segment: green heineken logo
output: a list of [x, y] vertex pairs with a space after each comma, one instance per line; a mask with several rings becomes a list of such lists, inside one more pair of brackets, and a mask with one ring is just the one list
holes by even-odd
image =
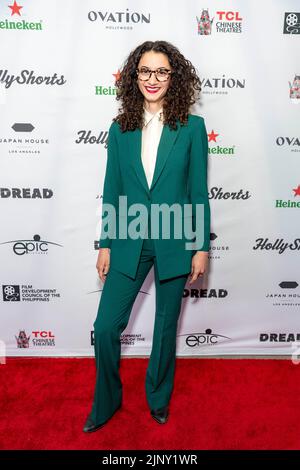
[[[114, 86], [109, 85], [109, 86], [96, 85], [95, 88], [95, 94], [98, 95], [116, 95], [116, 91], [117, 91], [116, 87]], [[120, 77], [120, 72], [118, 69], [117, 73], [113, 74], [112, 74], [115, 78], [115, 83]]]
[[18, 5], [16, 1], [14, 0], [13, 5], [7, 5], [10, 10], [11, 14], [10, 16], [12, 17], [16, 14], [16, 17], [12, 19], [8, 19], [0, 20], [0, 29], [17, 30], [42, 30], [42, 22], [40, 21], [38, 22], [26, 21], [17, 17], [21, 17], [21, 10], [23, 6]]
[[[277, 199], [275, 203], [275, 207], [278, 208], [300, 208], [300, 200], [293, 200], [295, 201], [288, 199], [289, 200]], [[300, 185], [298, 185], [298, 187], [293, 189], [294, 194], [294, 198], [296, 198], [298, 196], [300, 196]]]
[[[209, 146], [208, 151], [209, 154], [218, 155], [234, 155], [235, 153], [235, 146], [230, 147], [226, 147], [218, 145], [214, 146]], [[217, 138], [220, 134], [215, 133], [213, 129], [211, 132], [207, 134], [208, 136], [208, 143], [213, 142], [217, 143]]]

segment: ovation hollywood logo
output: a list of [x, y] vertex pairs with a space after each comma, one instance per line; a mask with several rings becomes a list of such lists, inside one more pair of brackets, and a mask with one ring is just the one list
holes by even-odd
[[6, 149], [8, 154], [13, 156], [26, 155], [38, 155], [41, 153], [41, 149], [49, 144], [49, 139], [40, 137], [41, 136], [36, 135], [34, 125], [31, 123], [22, 123], [16, 122], [11, 127], [15, 134], [0, 137], [0, 144]]
[[290, 148], [291, 152], [300, 152], [300, 138], [298, 137], [286, 137], [280, 136], [276, 138], [276, 144], [278, 147], [289, 148]]
[[59, 77], [55, 72], [51, 75], [36, 75], [34, 71], [32, 70], [23, 69], [18, 75], [10, 74], [7, 69], [0, 69], [0, 83], [4, 83], [5, 88], [10, 88], [13, 84], [22, 85], [34, 85], [38, 86], [40, 85], [53, 86], [57, 85], [60, 86], [65, 84], [66, 82], [63, 75]]
[[[216, 33], [242, 33], [242, 19], [240, 12], [234, 11], [216, 11], [215, 15], [216, 15], [215, 27]], [[196, 16], [197, 21], [197, 25], [198, 35], [211, 35], [213, 28], [215, 16], [211, 20], [208, 9], [203, 9], [200, 17]]]
[[228, 95], [231, 90], [236, 89], [245, 89], [245, 79], [235, 78], [231, 77], [227, 77], [226, 78], [224, 74], [220, 77], [212, 77], [204, 78], [200, 80], [203, 94], [214, 95]]
[[231, 146], [227, 147], [228, 146], [222, 146], [217, 143], [217, 138], [220, 134], [215, 133], [213, 129], [208, 135], [208, 143], [212, 143], [213, 142], [217, 144], [216, 146], [209, 146], [208, 151], [209, 155], [216, 155], [220, 156], [235, 155], [235, 146]]
[[22, 19], [23, 9], [24, 7], [19, 5], [16, 1], [11, 5], [7, 5], [7, 9], [6, 12], [9, 17], [4, 19], [0, 17], [0, 29], [15, 30], [29, 30], [42, 31], [42, 20], [38, 21], [30, 21]]
[[196, 348], [207, 346], [212, 347], [210, 346], [215, 346], [227, 340], [231, 340], [231, 338], [217, 333], [213, 333], [211, 329], [206, 329], [205, 332], [193, 333], [178, 335], [179, 340], [182, 348]]
[[56, 289], [44, 288], [38, 288], [31, 285], [2, 285], [2, 289], [3, 301], [8, 302], [44, 302], [48, 302], [60, 298], [61, 294]]
[[288, 208], [299, 209], [300, 207], [300, 198], [299, 200], [300, 194], [300, 185], [298, 185], [298, 187], [291, 190], [294, 192], [294, 198], [297, 198], [297, 200], [285, 199], [287, 200], [280, 199], [276, 199], [275, 204], [275, 208]]
[[120, 30], [133, 30], [133, 26], [139, 25], [150, 24], [151, 20], [150, 17], [150, 13], [130, 11], [127, 7], [125, 11], [95, 11], [93, 10], [88, 12], [88, 20], [92, 22], [99, 22], [105, 25], [105, 29]]
[[13, 240], [2, 242], [0, 242], [0, 245], [11, 245], [14, 254], [19, 256], [26, 255], [44, 255], [48, 254], [50, 247], [62, 247], [62, 245], [46, 240], [41, 239], [40, 235], [35, 234], [32, 239], [23, 239]]

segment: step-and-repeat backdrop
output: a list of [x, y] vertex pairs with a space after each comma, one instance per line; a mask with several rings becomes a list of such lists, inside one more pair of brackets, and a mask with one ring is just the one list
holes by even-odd
[[[192, 285], [186, 285], [178, 328], [177, 355], [184, 356], [243, 354], [272, 355], [297, 355], [300, 345], [300, 284], [299, 269], [300, 237], [300, 5], [298, 0], [183, 1], [175, 0], [145, 2], [136, 0], [116, 1], [79, 0], [47, 1], [9, 0], [0, 4], [0, 245], [1, 307], [0, 356], [93, 356], [93, 327], [103, 287], [96, 270], [103, 184], [107, 153], [108, 128], [120, 105], [115, 99], [115, 80], [129, 52], [146, 40], [167, 40], [177, 46], [196, 68], [202, 83], [202, 99], [190, 111], [205, 118], [209, 144], [209, 193], [212, 216], [209, 272]], [[155, 309], [154, 273], [152, 268], [137, 297], [128, 325], [121, 338], [123, 355], [149, 355], [151, 348]]]

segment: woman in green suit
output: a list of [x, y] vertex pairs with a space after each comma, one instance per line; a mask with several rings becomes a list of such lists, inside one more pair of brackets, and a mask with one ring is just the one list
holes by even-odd
[[192, 65], [175, 46], [165, 41], [146, 41], [130, 53], [116, 82], [117, 98], [122, 104], [109, 129], [107, 161], [103, 192], [102, 226], [97, 264], [99, 276], [104, 284], [94, 328], [94, 337], [96, 364], [96, 383], [92, 409], [83, 428], [84, 432], [92, 432], [101, 428], [122, 405], [122, 386], [119, 371], [121, 349], [120, 337], [127, 325], [135, 299], [151, 267], [154, 266], [156, 294], [156, 308], [152, 347], [145, 380], [145, 390], [151, 417], [159, 424], [167, 423], [169, 413], [169, 404], [173, 387], [176, 356], [176, 334], [183, 292], [187, 280], [192, 283], [207, 270], [210, 235], [210, 212], [207, 183], [207, 160], [208, 148], [206, 127], [203, 118], [189, 113], [190, 106], [196, 102], [197, 94], [201, 89], [200, 81]]

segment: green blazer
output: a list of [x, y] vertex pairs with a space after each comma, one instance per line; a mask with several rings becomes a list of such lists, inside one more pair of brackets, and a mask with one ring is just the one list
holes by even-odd
[[195, 204], [203, 203], [204, 209], [204, 242], [193, 250], [187, 250], [184, 243], [193, 241], [184, 236], [179, 239], [174, 236], [172, 220], [170, 224], [170, 239], [163, 239], [160, 231], [158, 239], [153, 239], [159, 275], [160, 280], [178, 276], [190, 272], [191, 266], [191, 259], [196, 251], [209, 251], [210, 237], [210, 209], [208, 197], [207, 176], [208, 142], [204, 119], [200, 116], [188, 114], [188, 124], [181, 126], [177, 120], [177, 130], [171, 129], [168, 125], [164, 125], [159, 143], [153, 179], [149, 189], [141, 158], [142, 131], [138, 128], [133, 131], [121, 132], [118, 122], [113, 122], [109, 128], [106, 169], [103, 191], [103, 203], [112, 204], [116, 211], [116, 223], [115, 232], [108, 233], [105, 229], [108, 225], [103, 220], [107, 213], [102, 209], [102, 223], [99, 248], [110, 248], [110, 266], [133, 278], [136, 274], [143, 243], [143, 238], [121, 238], [118, 234], [119, 220], [125, 222], [127, 227], [137, 216], [122, 215], [119, 203], [119, 196], [127, 196], [127, 203], [128, 209], [132, 204], [140, 203], [147, 207], [150, 213], [151, 204], [181, 204], [192, 204], [192, 213], [188, 215], [182, 211], [182, 223], [188, 217], [192, 217], [192, 228], [195, 228]]

